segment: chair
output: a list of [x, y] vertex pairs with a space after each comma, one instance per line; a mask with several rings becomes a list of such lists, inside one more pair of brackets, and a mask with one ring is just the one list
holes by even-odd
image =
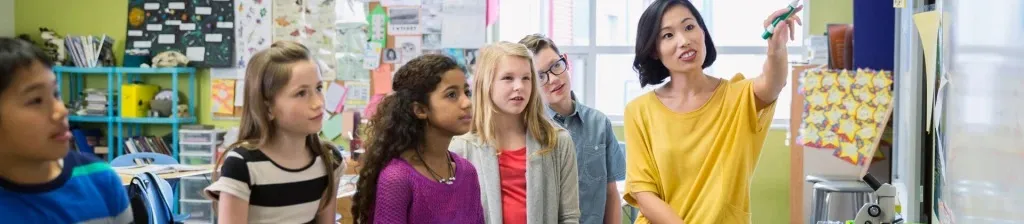
[[191, 216], [188, 214], [177, 214], [171, 206], [178, 201], [174, 199], [174, 190], [167, 181], [152, 173], [146, 172], [135, 175], [132, 179], [127, 191], [133, 215], [133, 220], [138, 223], [154, 224], [175, 223], [182, 223]]
[[135, 159], [148, 159], [152, 160], [151, 164], [166, 165], [174, 165], [180, 163], [172, 157], [168, 155], [164, 154], [147, 152], [139, 152], [137, 153], [131, 153], [119, 156], [109, 163], [113, 167], [122, 167], [133, 166], [137, 165]]
[[[180, 163], [172, 157], [168, 155], [159, 153], [145, 152], [138, 152], [136, 153], [132, 153], [126, 154], [119, 156], [110, 162], [110, 166], [115, 167], [126, 167], [140, 165], [136, 163], [136, 159], [146, 159], [151, 160], [150, 164], [163, 165], [175, 165]], [[179, 179], [167, 179], [166, 181], [171, 185], [172, 189], [177, 189], [178, 185]], [[177, 200], [175, 200], [175, 208], [177, 205]]]
[[[857, 212], [864, 204], [873, 201], [871, 196], [875, 191], [864, 182], [852, 180], [826, 180], [813, 184], [814, 193], [814, 211], [812, 211], [812, 219], [810, 223], [814, 224], [820, 221], [829, 221], [829, 215], [835, 212], [847, 212], [848, 217], [843, 217], [839, 220], [853, 219]], [[849, 202], [852, 210], [848, 211], [831, 211], [830, 206], [836, 203], [841, 203], [833, 197], [840, 193], [847, 194], [853, 196]]]

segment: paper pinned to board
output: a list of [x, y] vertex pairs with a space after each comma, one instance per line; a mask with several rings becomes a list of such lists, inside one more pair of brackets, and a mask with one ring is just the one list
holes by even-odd
[[371, 99], [366, 107], [363, 112], [363, 116], [369, 117], [373, 117], [377, 110], [377, 105], [380, 104], [383, 99], [386, 95], [384, 94], [376, 94]]
[[418, 6], [422, 4], [422, 0], [380, 0], [381, 5], [386, 6], [384, 7], [399, 6]]
[[345, 100], [345, 96], [347, 92], [347, 88], [336, 82], [330, 82], [330, 84], [325, 95], [325, 108], [330, 112], [335, 113], [342, 110]]
[[380, 66], [382, 49], [383, 47], [382, 45], [376, 42], [367, 42], [365, 52], [364, 50], [363, 67], [365, 69], [375, 69]]
[[321, 133], [326, 139], [330, 141], [335, 139], [343, 133], [344, 117], [343, 115], [334, 115], [324, 123], [322, 128]]
[[372, 71], [372, 75], [373, 91], [374, 94], [386, 94], [392, 92], [392, 65], [388, 64], [385, 64]]
[[245, 88], [245, 81], [243, 80], [238, 80], [235, 85], [234, 104], [234, 106], [240, 107], [244, 105]]
[[230, 115], [234, 114], [234, 101], [236, 98], [236, 81], [228, 79], [213, 79], [211, 84], [212, 112], [218, 115]]
[[422, 34], [423, 30], [420, 21], [420, 7], [393, 7], [388, 9], [389, 22], [388, 27], [388, 32], [393, 35], [413, 35]]
[[[936, 73], [938, 38], [939, 19], [940, 14], [936, 11], [929, 11], [927, 12], [918, 13], [913, 16], [915, 26], [920, 36], [923, 52], [924, 50], [925, 72], [926, 98], [926, 114], [933, 116], [936, 93]], [[932, 119], [927, 119], [925, 127], [932, 127]], [[926, 128], [930, 133], [932, 128]]]
[[343, 121], [342, 124], [342, 132], [340, 133], [344, 134], [345, 138], [351, 140], [350, 135], [354, 128], [354, 122], [353, 124], [355, 112], [353, 111], [345, 111], [343, 112], [342, 112], [340, 116], [341, 116]]
[[349, 89], [345, 97], [344, 106], [345, 110], [361, 111], [365, 108], [368, 103], [370, 99], [371, 94], [370, 87], [369, 83], [365, 82], [357, 81], [349, 81], [345, 83], [345, 87]]
[[486, 1], [446, 1], [443, 6], [443, 13], [441, 41], [442, 48], [478, 48], [485, 44], [486, 24]]
[[398, 52], [401, 57], [398, 64], [404, 64], [413, 59], [420, 56], [422, 53], [422, 36], [418, 35], [414, 36], [395, 36], [394, 41], [394, 47]]

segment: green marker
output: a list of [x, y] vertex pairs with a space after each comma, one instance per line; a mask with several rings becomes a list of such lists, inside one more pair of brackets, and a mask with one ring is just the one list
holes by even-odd
[[780, 16], [774, 19], [771, 24], [767, 27], [762, 35], [762, 38], [766, 40], [771, 37], [776, 26], [782, 21], [788, 18], [796, 9], [799, 5], [800, 0], [793, 0], [788, 6], [788, 11]]

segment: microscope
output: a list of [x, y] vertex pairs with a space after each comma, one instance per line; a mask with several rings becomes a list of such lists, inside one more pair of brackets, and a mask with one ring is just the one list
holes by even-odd
[[897, 212], [896, 201], [897, 189], [888, 183], [882, 184], [869, 173], [862, 178], [874, 191], [875, 201], [864, 204], [857, 212], [853, 224], [893, 224], [902, 222], [904, 220], [896, 218]]

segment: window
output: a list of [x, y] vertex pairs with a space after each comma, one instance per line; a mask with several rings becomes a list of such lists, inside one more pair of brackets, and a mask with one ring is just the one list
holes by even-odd
[[[767, 42], [760, 38], [764, 31], [762, 23], [766, 17], [775, 11], [789, 4], [791, 0], [714, 0], [710, 15], [703, 15], [707, 24], [712, 31], [712, 38], [719, 47], [726, 46], [754, 46], [767, 47]], [[803, 32], [797, 32], [794, 36], [795, 40], [803, 40]], [[788, 46], [802, 46], [802, 41], [791, 41]], [[800, 31], [804, 30], [799, 25], [793, 28]]]
[[[555, 41], [563, 52], [569, 55], [574, 78], [572, 89], [581, 101], [605, 113], [615, 122], [620, 122], [626, 104], [632, 99], [657, 87], [652, 85], [641, 89], [636, 73], [632, 68], [634, 46], [639, 18], [653, 0], [528, 0], [505, 9], [513, 1], [503, 1], [499, 23], [499, 39], [514, 41], [529, 33], [545, 33]], [[788, 4], [791, 0], [690, 0], [700, 11], [716, 44], [719, 53], [718, 58], [713, 66], [705, 70], [708, 74], [728, 79], [737, 73], [742, 73], [748, 78], [759, 76], [767, 52], [766, 41], [760, 38], [763, 31], [762, 22], [766, 16]], [[790, 85], [780, 93], [775, 114], [776, 120], [789, 120]], [[806, 29], [796, 26], [795, 40], [789, 43], [790, 61], [799, 60], [803, 51], [803, 37]], [[539, 15], [540, 21], [536, 21], [525, 15]], [[806, 6], [800, 17], [805, 19], [807, 10]]]
[[499, 1], [498, 30], [498, 39], [504, 41], [517, 42], [523, 37], [530, 34], [538, 33], [541, 31], [542, 17], [532, 15], [538, 15], [542, 11], [540, 1], [535, 1], [526, 0], [524, 1]]

